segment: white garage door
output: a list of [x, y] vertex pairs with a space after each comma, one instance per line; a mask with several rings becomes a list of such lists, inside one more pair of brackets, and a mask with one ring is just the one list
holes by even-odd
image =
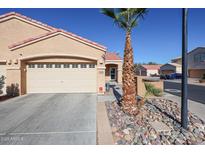
[[94, 64], [30, 64], [28, 65], [27, 66], [27, 93], [81, 93], [79, 92], [86, 93], [95, 93], [97, 89], [97, 80], [96, 65]]

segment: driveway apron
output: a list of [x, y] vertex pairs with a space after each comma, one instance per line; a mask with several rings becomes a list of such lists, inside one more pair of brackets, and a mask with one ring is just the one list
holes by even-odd
[[96, 109], [97, 95], [92, 93], [78, 94], [74, 93], [72, 94], [30, 94], [16, 98], [11, 99], [4, 102], [0, 104], [0, 144], [66, 144], [96, 144]]

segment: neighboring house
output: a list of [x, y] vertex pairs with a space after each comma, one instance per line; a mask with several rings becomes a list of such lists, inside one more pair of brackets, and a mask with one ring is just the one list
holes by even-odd
[[197, 48], [196, 48], [188, 53], [188, 73], [189, 77], [194, 78], [201, 78], [205, 72], [205, 47], [199, 47]]
[[177, 73], [181, 73], [182, 71], [181, 65], [176, 63], [169, 63], [162, 65], [160, 68], [160, 74], [166, 74]]
[[[194, 49], [188, 53], [188, 76], [192, 78], [201, 78], [205, 72], [205, 47], [198, 47]], [[182, 62], [182, 61], [181, 57], [177, 57], [177, 58], [171, 60], [173, 64], [174, 63], [181, 64]]]
[[33, 93], [80, 93], [78, 92], [87, 93], [104, 93], [105, 89], [105, 82], [111, 80], [115, 80], [121, 84], [122, 64], [122, 59], [115, 53], [108, 53], [106, 47], [66, 31], [55, 28], [44, 24], [17, 13], [12, 12], [0, 16], [0, 73], [6, 76], [6, 85], [9, 86], [14, 83], [18, 83], [19, 85], [20, 94]]
[[142, 76], [148, 76], [155, 75], [159, 75], [161, 65], [140, 65], [136, 70], [136, 74]]
[[176, 63], [181, 65], [182, 63], [182, 58], [180, 57], [178, 57], [173, 59], [172, 58], [171, 63]]

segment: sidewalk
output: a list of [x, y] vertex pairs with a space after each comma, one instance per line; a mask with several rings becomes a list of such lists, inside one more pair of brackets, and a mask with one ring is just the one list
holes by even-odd
[[[205, 105], [197, 102], [196, 101], [188, 100], [188, 108], [191, 112], [195, 114], [203, 120], [205, 121]], [[170, 100], [171, 100], [178, 103], [180, 107], [181, 105], [181, 97], [177, 96], [164, 92], [165, 95], [162, 97]]]
[[[201, 86], [205, 86], [205, 83], [200, 83], [198, 78], [188, 78], [188, 84], [193, 85]], [[165, 80], [166, 82], [170, 82], [181, 83], [181, 79], [177, 79], [173, 80]]]
[[112, 137], [112, 132], [109, 121], [107, 113], [107, 109], [106, 108], [105, 103], [110, 103], [116, 100], [114, 96], [111, 91], [111, 93], [110, 94], [100, 95], [98, 96], [97, 109], [97, 144], [100, 145], [112, 145], [114, 144], [113, 135]]

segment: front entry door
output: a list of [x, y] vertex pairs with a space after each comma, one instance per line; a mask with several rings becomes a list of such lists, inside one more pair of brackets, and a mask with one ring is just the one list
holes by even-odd
[[111, 80], [116, 80], [116, 68], [110, 68], [110, 76]]

